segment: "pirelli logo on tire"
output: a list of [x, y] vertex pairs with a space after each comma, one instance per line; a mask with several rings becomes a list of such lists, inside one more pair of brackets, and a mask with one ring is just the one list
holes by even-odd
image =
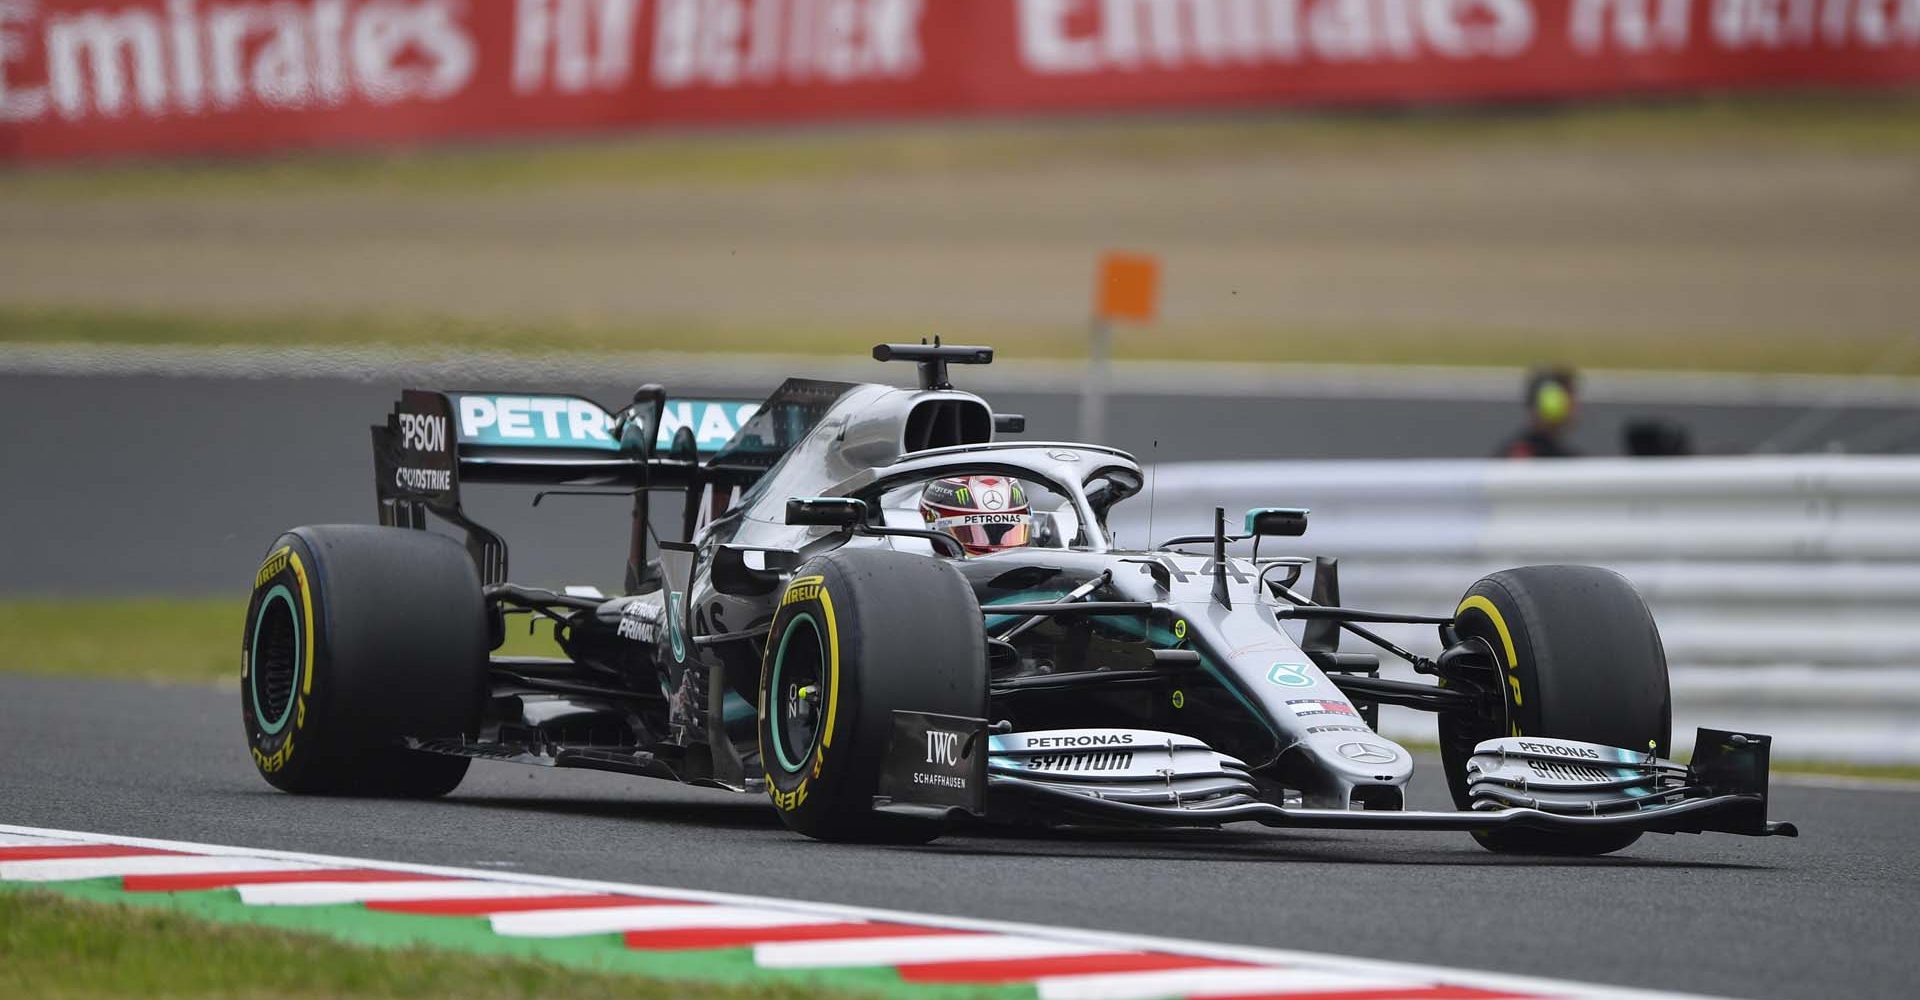
[[780, 789], [771, 774], [767, 774], [765, 778], [771, 800], [778, 810], [790, 812], [798, 808], [807, 800], [809, 779], [803, 779], [796, 787], [789, 791]]
[[288, 567], [291, 555], [291, 547], [282, 547], [267, 558], [257, 572], [254, 586], [257, 589], [266, 585], [266, 583], [282, 572]]
[[[832, 767], [828, 766], [837, 712], [839, 681], [838, 631], [831, 597], [824, 575], [814, 574], [795, 577], [784, 591], [763, 663], [758, 727], [767, 791], [777, 809], [787, 813], [812, 810], [807, 804], [814, 787]], [[829, 786], [820, 794], [832, 794]]]
[[821, 576], [815, 575], [794, 579], [789, 585], [781, 601], [781, 607], [805, 601], [816, 600], [820, 595], [825, 579]]

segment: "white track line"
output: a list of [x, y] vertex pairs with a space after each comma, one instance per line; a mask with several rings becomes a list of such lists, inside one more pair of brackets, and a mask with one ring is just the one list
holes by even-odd
[[490, 918], [495, 932], [506, 937], [559, 937], [599, 934], [621, 931], [805, 926], [841, 923], [837, 917], [755, 907], [699, 904], [695, 905], [657, 905], [520, 912], [496, 914]]
[[249, 905], [287, 906], [310, 906], [375, 901], [416, 901], [478, 899], [501, 897], [523, 898], [550, 895], [551, 891], [540, 887], [505, 884], [496, 881], [475, 879], [471, 880], [399, 880], [388, 882], [312, 882], [245, 885], [237, 887], [242, 900]]
[[24, 846], [37, 847], [75, 846], [86, 842], [77, 840], [28, 836], [13, 834], [0, 834], [0, 847], [20, 847]]
[[768, 943], [754, 946], [755, 963], [765, 968], [812, 969], [888, 966], [939, 962], [1068, 957], [1108, 953], [1115, 949], [1082, 943], [1042, 939], [1026, 935], [964, 934], [949, 936], [930, 936], [832, 941]]
[[1157, 1000], [1172, 997], [1186, 998], [1296, 992], [1318, 992], [1405, 989], [1412, 991], [1422, 988], [1423, 981], [1375, 978], [1314, 970], [1256, 968], [1205, 968], [1141, 972], [1096, 974], [1042, 978], [1036, 982], [1040, 1000]]
[[303, 862], [324, 867], [372, 868], [461, 879], [489, 880], [578, 894], [609, 893], [767, 909], [833, 918], [834, 922], [872, 921], [947, 928], [956, 931], [1014, 935], [1083, 944], [1101, 950], [1163, 952], [1342, 975], [1449, 984], [1483, 989], [1604, 1000], [1704, 1000], [1700, 995], [1599, 985], [1413, 963], [1349, 957], [1293, 950], [1222, 944], [1145, 935], [1094, 931], [749, 896], [719, 892], [408, 863], [0, 824], [0, 833], [258, 859], [263, 858]]
[[123, 857], [84, 858], [19, 861], [0, 861], [0, 880], [38, 882], [65, 881], [134, 875], [221, 874], [240, 872], [297, 871], [317, 867], [309, 863], [244, 857], [138, 855]]

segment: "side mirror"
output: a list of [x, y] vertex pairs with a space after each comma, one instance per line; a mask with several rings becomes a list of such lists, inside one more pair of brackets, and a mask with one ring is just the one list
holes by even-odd
[[650, 460], [657, 444], [656, 437], [667, 394], [662, 386], [650, 383], [637, 388], [633, 396], [633, 402], [611, 419], [617, 430], [619, 449], [626, 454], [639, 456], [644, 460]]
[[668, 459], [686, 463], [690, 465], [698, 462], [698, 452], [697, 439], [691, 427], [681, 426], [673, 433], [668, 450]]
[[993, 413], [994, 430], [998, 433], [1020, 434], [1026, 431], [1027, 419], [1024, 414], [1008, 413], [997, 413]]
[[796, 497], [788, 500], [786, 507], [786, 524], [800, 526], [820, 526], [847, 529], [863, 523], [867, 520], [868, 510], [866, 503], [858, 499], [829, 497]]
[[1288, 536], [1300, 536], [1306, 533], [1309, 510], [1304, 508], [1254, 508], [1247, 512], [1245, 520], [1245, 533], [1250, 536], [1263, 537]]

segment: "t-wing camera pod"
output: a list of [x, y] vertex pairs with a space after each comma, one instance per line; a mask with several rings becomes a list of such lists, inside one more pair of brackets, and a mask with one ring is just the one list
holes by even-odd
[[932, 344], [880, 344], [873, 348], [872, 356], [877, 361], [912, 361], [918, 364], [922, 390], [945, 390], [954, 388], [947, 374], [947, 364], [985, 365], [993, 363], [994, 349], [986, 346], [943, 346], [936, 337]]

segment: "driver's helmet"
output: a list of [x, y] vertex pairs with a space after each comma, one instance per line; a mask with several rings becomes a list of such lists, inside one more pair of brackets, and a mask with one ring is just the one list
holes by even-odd
[[967, 553], [979, 555], [1028, 545], [1031, 537], [1028, 499], [1023, 486], [1017, 479], [1001, 476], [965, 476], [938, 479], [927, 485], [921, 495], [920, 510], [929, 528], [950, 534], [959, 541]]

